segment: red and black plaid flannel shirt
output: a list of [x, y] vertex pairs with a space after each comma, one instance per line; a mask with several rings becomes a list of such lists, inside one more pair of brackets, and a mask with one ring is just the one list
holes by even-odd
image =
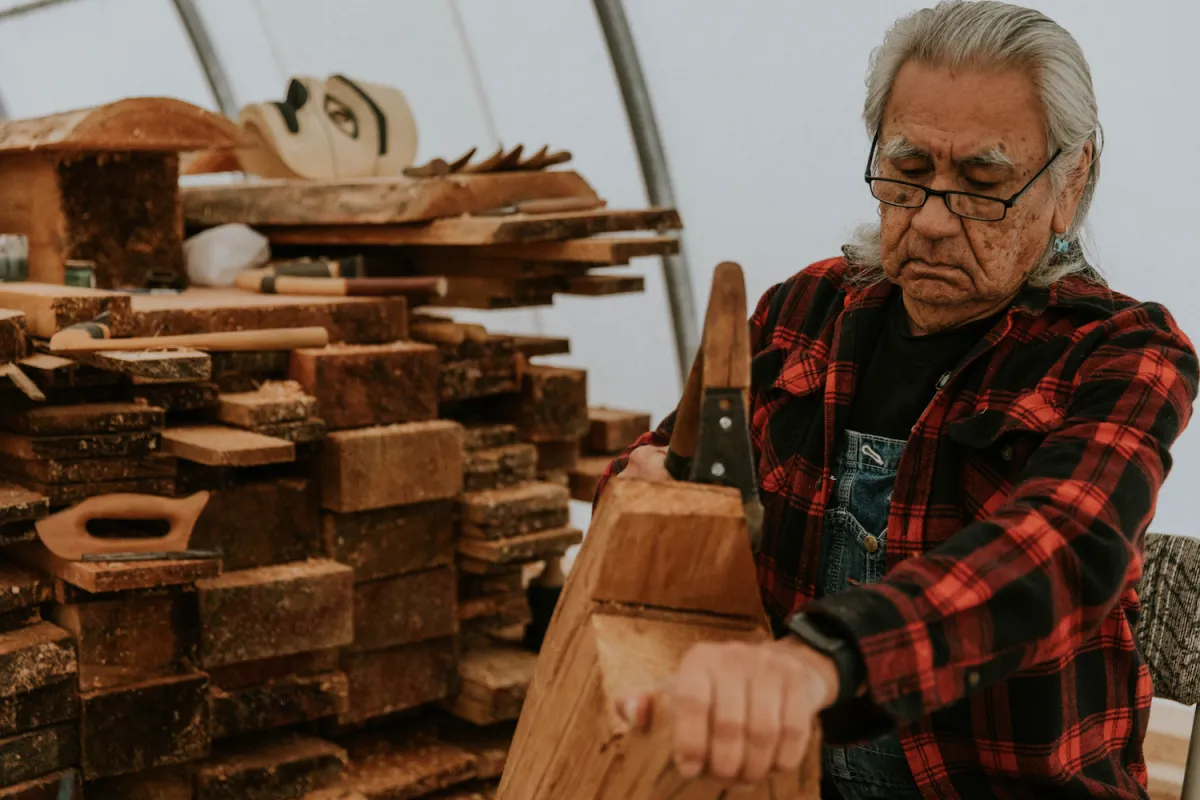
[[[914, 426], [896, 477], [887, 529], [888, 573], [880, 583], [817, 599], [823, 516], [831, 501], [836, 438], [845, 426], [858, 377], [883, 327], [890, 282], [859, 289], [848, 284], [844, 258], [816, 263], [764, 295], [752, 318], [752, 434], [765, 510], [764, 545], [756, 563], [764, 604], [776, 621], [800, 609], [836, 618], [852, 634], [865, 660], [868, 696], [854, 713], [841, 714], [827, 738], [852, 741], [880, 733], [881, 720], [897, 720], [915, 779], [928, 798], [1145, 797], [1146, 772], [1142, 750], [1152, 692], [1151, 677], [1134, 643], [1144, 537], [1170, 463], [1168, 450], [1189, 420], [1199, 378], [1196, 352], [1164, 307], [1136, 301], [1075, 277], [1047, 289], [1027, 289], [959, 366]], [[633, 445], [667, 444], [674, 415]], [[598, 489], [625, 466], [628, 452], [611, 465]]]

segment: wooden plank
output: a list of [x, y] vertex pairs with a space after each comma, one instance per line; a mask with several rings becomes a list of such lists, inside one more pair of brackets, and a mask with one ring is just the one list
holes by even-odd
[[522, 443], [491, 449], [468, 451], [464, 463], [464, 492], [474, 492], [509, 487], [535, 480], [537, 471], [537, 450], [532, 444]]
[[293, 352], [290, 375], [304, 390], [316, 397], [323, 420], [330, 430], [430, 420], [437, 416], [440, 360], [437, 348], [427, 344], [399, 341], [380, 345], [332, 345], [322, 349], [303, 349]]
[[491, 310], [552, 305], [554, 294], [563, 291], [567, 285], [565, 279], [557, 277], [511, 278], [477, 277], [456, 277], [448, 279], [446, 295], [429, 300], [429, 305], [439, 307]]
[[[320, 523], [319, 491], [314, 482], [300, 478], [278, 478], [237, 483], [212, 490], [209, 500], [195, 525], [189, 546], [199, 549], [220, 549], [225, 572], [298, 561], [320, 555], [323, 548]], [[253, 520], [253, 527], [247, 527], [248, 520]]]
[[461, 534], [467, 538], [494, 539], [517, 536], [567, 526], [569, 519], [569, 492], [562, 487], [540, 482], [532, 482], [521, 485], [464, 494], [460, 502]]
[[580, 443], [576, 438], [562, 440], [549, 440], [536, 442], [539, 473], [550, 472], [565, 472], [574, 468], [580, 457]]
[[530, 365], [523, 374], [521, 393], [515, 412], [515, 422], [522, 439], [530, 441], [563, 440], [576, 439], [587, 433], [589, 427], [587, 404], [587, 374], [584, 370], [535, 365]]
[[516, 214], [508, 216], [463, 216], [410, 225], [264, 226], [261, 231], [275, 244], [434, 245], [488, 245], [576, 239], [604, 233], [640, 230], [656, 231], [677, 230], [683, 226], [675, 209], [651, 209], [642, 210], [619, 210], [607, 209], [547, 214]]
[[496, 627], [503, 627], [528, 621], [532, 612], [524, 589], [519, 588], [511, 593], [464, 599], [460, 599], [458, 616], [460, 624], [477, 621], [487, 621]]
[[208, 677], [202, 673], [151, 680], [128, 686], [85, 693], [81, 696], [81, 764], [86, 779], [125, 774], [190, 761], [207, 756], [210, 749], [207, 698]]
[[0, 483], [0, 525], [32, 521], [43, 518], [49, 514], [49, 504], [44, 496], [20, 486], [10, 484]]
[[[211, 376], [211, 362], [209, 354], [195, 350], [179, 349], [166, 351], [101, 351], [76, 355], [78, 359], [102, 369], [128, 376], [136, 384], [169, 384], [208, 381]], [[119, 340], [113, 340], [114, 346], [119, 346]]]
[[582, 502], [592, 503], [601, 477], [613, 459], [613, 456], [590, 456], [581, 458], [570, 472], [570, 489], [572, 499]]
[[618, 454], [633, 443], [636, 439], [650, 430], [651, 419], [648, 413], [596, 406], [588, 408], [589, 430], [584, 443], [590, 454]]
[[68, 768], [79, 762], [79, 729], [74, 723], [65, 723], [0, 739], [0, 774], [7, 783], [18, 784], [35, 779], [46, 774]]
[[177, 413], [202, 410], [216, 407], [219, 403], [217, 385], [213, 383], [186, 383], [182, 384], [137, 385], [130, 388], [131, 396], [136, 400], [161, 409], [168, 413]]
[[291, 351], [229, 351], [211, 353], [214, 379], [219, 379], [225, 376], [236, 375], [252, 376], [258, 378], [259, 382], [284, 378], [289, 368]]
[[325, 559], [300, 562], [225, 573], [221, 577], [197, 582], [201, 631], [201, 658], [205, 668], [345, 645], [353, 641], [353, 571], [348, 567]]
[[0, 634], [0, 697], [9, 697], [41, 688], [75, 676], [77, 672], [76, 648], [68, 632], [48, 622], [41, 623]]
[[320, 677], [338, 670], [340, 650], [336, 648], [317, 650], [264, 659], [221, 666], [208, 669], [211, 685], [225, 690], [250, 689], [257, 688], [293, 677]]
[[679, 238], [671, 236], [599, 236], [594, 238], [572, 239], [563, 241], [489, 245], [481, 247], [414, 247], [405, 250], [406, 254], [419, 259], [431, 257], [535, 261], [572, 262], [595, 266], [605, 266], [628, 263], [633, 258], [677, 254], [679, 250]]
[[78, 770], [72, 768], [56, 772], [0, 789], [0, 800], [58, 800], [58, 798], [76, 798], [82, 796], [81, 779]]
[[322, 455], [322, 475], [323, 507], [331, 511], [350, 512], [449, 498], [462, 491], [462, 428], [455, 423], [438, 420], [330, 433], [325, 442]]
[[[0, 463], [0, 471], [43, 484], [51, 486], [69, 483], [94, 483], [116, 481], [133, 481], [150, 478], [161, 478], [174, 479], [176, 472], [176, 463], [173, 459], [158, 457], [129, 457], [123, 458], [71, 459], [10, 459]], [[53, 498], [49, 498], [54, 505], [59, 503]]]
[[407, 304], [404, 298], [318, 297], [261, 294], [232, 289], [194, 288], [182, 294], [133, 295], [131, 311], [126, 314], [126, 325], [130, 336], [153, 336], [278, 328], [325, 327], [332, 342], [369, 343], [393, 341], [407, 338]]
[[40, 571], [27, 569], [15, 564], [0, 561], [0, 614], [5, 614], [12, 611], [47, 602], [52, 598], [52, 588], [50, 580]]
[[339, 778], [348, 761], [346, 750], [326, 740], [295, 734], [289, 734], [214, 749], [214, 754], [195, 770], [195, 800], [227, 800], [234, 797], [243, 800], [269, 800], [306, 797], [309, 792], [322, 788]]
[[118, 776], [87, 781], [84, 786], [84, 797], [111, 800], [194, 800], [193, 781], [190, 765], [169, 766]]
[[234, 688], [210, 687], [210, 710], [213, 740], [222, 739], [337, 716], [347, 708], [349, 687], [346, 675], [338, 670], [314, 675], [291, 675], [252, 686]]
[[96, 481], [81, 483], [45, 483], [29, 478], [11, 474], [12, 479], [45, 497], [51, 506], [56, 508], [73, 505], [91, 497], [120, 493], [147, 494], [162, 496], [173, 496], [175, 492], [175, 481], [170, 478], [142, 478], [119, 480]]
[[192, 426], [166, 428], [162, 434], [163, 450], [166, 454], [209, 466], [234, 466], [239, 467], [286, 463], [295, 460], [295, 447], [293, 443], [230, 427], [215, 425], [196, 425]]
[[573, 528], [565, 527], [518, 536], [492, 540], [463, 538], [458, 543], [458, 553], [469, 558], [495, 564], [508, 564], [538, 560], [554, 555], [562, 555], [568, 548], [582, 542], [582, 532]]
[[306, 394], [300, 384], [293, 381], [272, 381], [251, 392], [220, 394], [217, 415], [218, 420], [226, 424], [249, 429], [265, 425], [306, 420], [315, 415], [317, 404], [316, 398]]
[[132, 431], [145, 431], [161, 427], [164, 421], [164, 409], [137, 403], [119, 402], [48, 406], [39, 406], [23, 409], [0, 409], [0, 427], [15, 433], [44, 436], [103, 433], [118, 433]]
[[78, 655], [78, 685], [83, 692], [143, 682], [150, 679], [189, 673], [195, 669], [199, 633], [195, 621], [195, 595], [189, 592], [172, 591], [129, 595], [117, 595], [88, 602], [56, 605], [52, 611], [55, 622], [75, 637]]
[[637, 275], [593, 275], [571, 276], [566, 279], [566, 287], [562, 293], [571, 295], [597, 297], [633, 293], [641, 293], [645, 291], [645, 280], [643, 276]]
[[6, 121], [0, 125], [0, 153], [21, 152], [66, 152], [132, 150], [166, 152], [239, 147], [243, 141], [237, 125], [225, 117], [176, 99], [155, 97], [122, 99], [102, 106], [64, 112], [42, 117]]
[[311, 419], [306, 421], [279, 423], [259, 426], [253, 431], [262, 435], [291, 442], [297, 445], [320, 441], [326, 437], [328, 431], [325, 422], [319, 419]]
[[0, 308], [0, 363], [16, 362], [26, 357], [28, 350], [25, 315], [22, 311]]
[[448, 695], [455, 680], [457, 659], [455, 638], [427, 641], [381, 651], [343, 653], [342, 666], [349, 681], [349, 707], [338, 721], [343, 724], [356, 724], [372, 718], [410, 709], [439, 700]]
[[7, 551], [19, 561], [40, 569], [69, 584], [90, 593], [99, 593], [153, 588], [190, 583], [200, 579], [214, 577], [220, 573], [221, 566], [218, 560], [114, 562], [87, 562], [67, 561], [54, 555], [39, 542], [16, 544]]
[[442, 500], [345, 514], [324, 513], [323, 531], [326, 556], [354, 568], [356, 581], [371, 581], [454, 563], [457, 511], [454, 500]]
[[480, 423], [464, 425], [464, 449], [469, 452], [474, 451], [501, 448], [517, 444], [517, 434], [515, 426], [501, 423], [497, 424]]
[[442, 796], [439, 791], [475, 778], [478, 774], [478, 758], [463, 748], [438, 740], [422, 731], [406, 736], [373, 732], [365, 732], [344, 740], [352, 760], [343, 776], [326, 789], [309, 794], [305, 800], [382, 800]]
[[0, 307], [24, 312], [28, 333], [33, 336], [49, 339], [56, 332], [72, 325], [89, 322], [108, 311], [113, 317], [114, 335], [125, 335], [129, 332], [126, 327], [131, 304], [130, 294], [47, 283], [23, 282], [19, 283], [0, 283]]
[[462, 655], [459, 664], [460, 687], [458, 693], [444, 704], [453, 714], [476, 725], [484, 726], [518, 719], [529, 686], [532, 681], [537, 655], [521, 648], [496, 646], [486, 649], [468, 651]]
[[565, 354], [570, 354], [570, 340], [566, 337], [536, 336], [530, 335], [514, 335], [512, 337], [517, 351], [527, 358]]
[[250, 225], [335, 225], [408, 223], [481, 212], [521, 200], [572, 197], [596, 197], [595, 192], [579, 174], [570, 171], [543, 171], [537, 172], [458, 175], [429, 178], [386, 177], [349, 180], [276, 180], [227, 185], [186, 187], [181, 191], [186, 225], [203, 227], [235, 222]]
[[356, 584], [354, 588], [354, 640], [350, 650], [378, 650], [433, 639], [454, 636], [457, 632], [457, 579], [452, 565], [425, 571]]
[[157, 452], [160, 448], [161, 438], [156, 431], [131, 431], [122, 433], [100, 434], [78, 434], [63, 436], [24, 436], [0, 432], [0, 453], [17, 458], [31, 459], [36, 458], [76, 458], [144, 456]]
[[79, 701], [76, 683], [72, 675], [39, 688], [6, 697], [0, 698], [0, 737], [7, 736], [78, 719], [79, 715]]

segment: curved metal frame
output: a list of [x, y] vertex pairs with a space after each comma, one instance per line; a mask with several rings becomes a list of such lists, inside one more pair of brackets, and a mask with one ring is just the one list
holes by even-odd
[[197, 7], [193, 0], [172, 0], [189, 40], [205, 74], [206, 81], [221, 113], [232, 119], [237, 117], [239, 108], [230, 83]]

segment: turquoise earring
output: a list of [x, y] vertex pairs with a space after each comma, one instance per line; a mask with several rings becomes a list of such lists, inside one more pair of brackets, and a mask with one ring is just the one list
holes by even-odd
[[1053, 240], [1053, 249], [1058, 254], [1066, 254], [1070, 248], [1070, 243], [1066, 238], [1056, 235]]

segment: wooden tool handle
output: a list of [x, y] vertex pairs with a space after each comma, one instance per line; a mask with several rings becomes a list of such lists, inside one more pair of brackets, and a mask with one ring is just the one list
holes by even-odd
[[[199, 492], [183, 499], [138, 494], [110, 494], [87, 499], [69, 509], [36, 522], [37, 532], [45, 547], [59, 557], [70, 560], [80, 560], [84, 554], [185, 550], [197, 520], [209, 500], [209, 492]], [[171, 528], [166, 535], [149, 537], [96, 537], [89, 532], [87, 524], [97, 520], [125, 520], [134, 521], [165, 520]]]
[[323, 347], [329, 343], [329, 333], [324, 327], [305, 327], [222, 332], [168, 336], [107, 339], [96, 339], [72, 337], [59, 338], [60, 334], [56, 334], [50, 339], [49, 348], [51, 352], [89, 352], [145, 350], [184, 348], [223, 352], [285, 350], [314, 347]]
[[676, 415], [668, 448], [665, 466], [675, 480], [687, 480], [692, 456], [695, 452], [699, 424], [704, 358], [702, 348], [695, 357], [685, 385], [683, 395], [676, 409]]

